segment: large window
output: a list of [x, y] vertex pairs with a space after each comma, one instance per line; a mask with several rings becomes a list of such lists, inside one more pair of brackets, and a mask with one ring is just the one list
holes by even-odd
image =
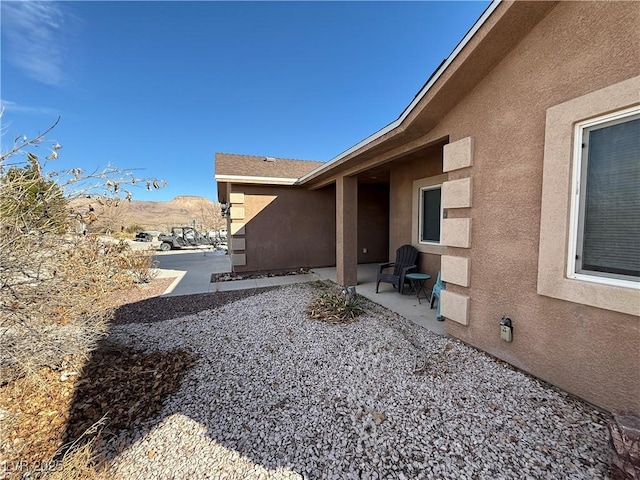
[[441, 240], [442, 208], [441, 207], [441, 185], [425, 187], [420, 189], [419, 202], [420, 207], [419, 214], [419, 243], [432, 243], [439, 244]]
[[636, 108], [581, 123], [576, 126], [574, 174], [575, 195], [572, 209], [573, 229], [568, 273], [570, 277], [609, 283], [637, 282], [640, 278], [640, 109]]
[[[638, 270], [637, 261], [640, 255], [631, 253], [632, 245], [638, 246], [638, 162], [636, 142], [636, 160], [624, 161], [624, 151], [632, 152], [634, 147], [621, 149], [622, 137], [632, 141], [633, 135], [609, 127], [638, 120], [639, 111], [640, 75], [566, 101], [547, 109], [546, 114], [537, 291], [540, 295], [640, 317], [640, 303], [638, 299], [640, 284], [638, 277], [630, 273]], [[591, 205], [601, 203], [605, 208], [597, 213]], [[592, 182], [601, 178], [607, 182], [607, 186]], [[637, 128], [637, 121], [623, 128]], [[615, 140], [614, 134], [621, 135], [620, 140]], [[625, 163], [631, 168], [625, 172]], [[608, 223], [597, 224], [600, 219]], [[626, 222], [619, 219], [626, 216]], [[619, 244], [621, 238], [625, 243]]]

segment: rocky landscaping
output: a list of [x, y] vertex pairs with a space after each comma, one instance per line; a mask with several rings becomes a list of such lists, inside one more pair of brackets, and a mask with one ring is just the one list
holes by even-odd
[[[343, 306], [327, 285], [316, 283], [273, 288], [161, 298], [136, 292], [136, 300], [117, 307], [110, 330], [81, 373], [63, 379], [59, 372], [47, 379], [48, 390], [37, 403], [18, 396], [18, 384], [0, 389], [0, 405], [8, 441], [24, 443], [29, 431], [39, 432], [43, 442], [22, 448], [22, 460], [29, 451], [29, 466], [51, 457], [61, 462], [65, 442], [92, 442], [91, 476], [76, 468], [77, 476], [59, 478], [322, 479], [522, 479], [609, 479], [609, 415], [455, 340], [433, 334], [363, 298]], [[7, 478], [21, 478], [25, 470], [9, 472]]]
[[114, 478], [306, 478], [313, 479], [384, 478], [507, 479], [608, 478], [609, 451], [607, 425], [610, 416], [459, 342], [432, 334], [371, 303], [362, 304], [366, 312], [350, 323], [329, 323], [309, 318], [304, 312], [319, 294], [317, 285], [297, 285], [269, 290], [176, 318], [149, 323], [127, 323], [113, 327], [109, 341], [122, 347], [139, 349], [147, 353], [185, 351], [195, 359], [192, 368], [184, 372], [180, 388], [166, 397], [162, 410], [152, 417], [132, 422], [132, 428], [120, 432], [108, 442], [110, 473]]
[[272, 271], [266, 272], [254, 272], [238, 273], [234, 272], [218, 274], [212, 274], [211, 281], [212, 283], [221, 282], [268, 278], [272, 277], [298, 275], [309, 274], [311, 270], [303, 268], [298, 269]]

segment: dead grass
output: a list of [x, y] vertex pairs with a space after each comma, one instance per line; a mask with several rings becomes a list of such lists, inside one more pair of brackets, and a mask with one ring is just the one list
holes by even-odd
[[111, 478], [108, 472], [108, 469], [102, 457], [97, 454], [94, 442], [90, 442], [72, 450], [60, 460], [51, 464], [51, 468], [47, 469], [44, 477], [48, 480], [108, 480]]
[[[0, 468], [9, 480], [21, 478], [28, 472], [34, 477], [53, 479], [93, 479], [100, 480], [108, 478], [100, 452], [101, 440], [112, 432], [124, 429], [135, 419], [148, 418], [159, 411], [165, 397], [178, 388], [184, 371], [190, 367], [194, 360], [187, 352], [175, 351], [164, 354], [146, 354], [136, 351], [115, 349], [103, 341], [77, 374], [45, 368], [10, 382], [0, 388]], [[106, 300], [106, 306], [111, 309], [162, 294], [173, 279], [155, 279], [149, 284], [135, 286], [124, 292], [116, 292]], [[143, 402], [139, 394], [146, 391]]]
[[176, 278], [173, 277], [169, 278], [156, 278], [149, 282], [150, 283], [133, 285], [133, 287], [125, 291], [118, 292], [108, 297], [105, 301], [106, 308], [113, 309], [126, 305], [137, 303], [137, 302], [162, 295], [173, 282]]
[[28, 375], [11, 382], [0, 389], [0, 409], [4, 414], [2, 437], [0, 444], [0, 459], [10, 465], [20, 466], [19, 470], [30, 468], [52, 458], [61, 445], [61, 434], [65, 429], [69, 417], [70, 407], [73, 398], [75, 382], [71, 380], [66, 382], [60, 382], [60, 374], [44, 367], [35, 375]]

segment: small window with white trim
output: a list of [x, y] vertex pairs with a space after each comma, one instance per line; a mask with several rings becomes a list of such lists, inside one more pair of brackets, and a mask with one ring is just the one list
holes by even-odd
[[572, 278], [622, 286], [636, 286], [640, 280], [640, 110], [638, 107], [577, 124], [575, 132], [574, 171], [574, 193], [572, 208], [572, 229], [568, 275]]
[[420, 243], [440, 244], [441, 240], [442, 211], [441, 202], [441, 185], [434, 185], [420, 188], [419, 203], [419, 226], [418, 231]]

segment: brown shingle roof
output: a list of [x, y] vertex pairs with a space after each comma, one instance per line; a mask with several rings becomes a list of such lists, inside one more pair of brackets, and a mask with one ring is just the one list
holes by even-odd
[[[248, 177], [291, 178], [299, 178], [316, 168], [325, 162], [298, 160], [268, 157], [234, 154], [220, 153], [216, 153], [215, 158], [215, 175], [230, 175]], [[268, 162], [266, 159], [273, 160]]]

